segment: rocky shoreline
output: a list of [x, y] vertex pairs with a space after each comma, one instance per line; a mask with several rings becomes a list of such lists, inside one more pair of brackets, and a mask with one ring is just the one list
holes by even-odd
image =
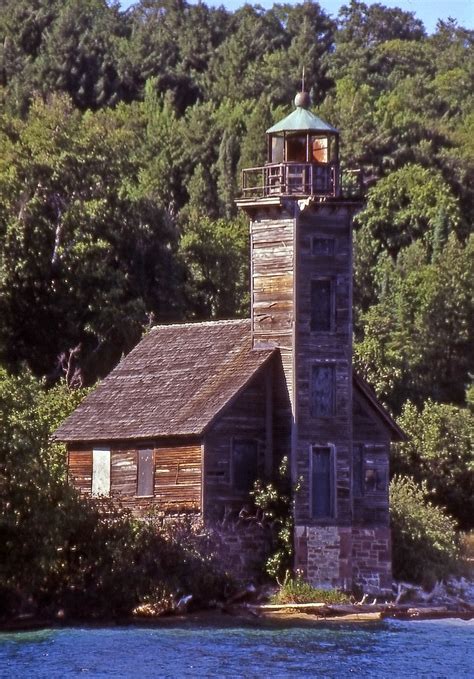
[[252, 605], [246, 604], [231, 606], [224, 609], [202, 610], [187, 613], [153, 616], [130, 616], [121, 618], [81, 619], [60, 620], [52, 618], [21, 617], [0, 622], [0, 633], [31, 631], [49, 628], [64, 628], [76, 626], [92, 627], [137, 625], [154, 627], [193, 626], [232, 626], [239, 625], [262, 626], [274, 625], [282, 628], [293, 626], [318, 626], [329, 623], [366, 623], [379, 622], [389, 618], [403, 620], [459, 619], [468, 621], [474, 619], [474, 607], [471, 603], [460, 606], [422, 606], [385, 604], [377, 605], [330, 605], [315, 603], [314, 604], [264, 605]]
[[403, 620], [459, 619], [468, 621], [474, 619], [474, 581], [465, 578], [450, 579], [446, 582], [436, 584], [430, 593], [418, 586], [401, 582], [395, 584], [393, 601], [378, 602], [375, 598], [370, 604], [365, 595], [360, 602], [332, 604], [319, 602], [299, 603], [268, 603], [269, 594], [267, 589], [257, 589], [252, 584], [226, 602], [215, 602], [204, 608], [193, 610], [192, 596], [181, 597], [173, 609], [147, 604], [137, 607], [132, 615], [115, 618], [86, 616], [70, 618], [60, 609], [54, 617], [40, 617], [30, 613], [8, 619], [0, 620], [0, 632], [16, 632], [50, 628], [57, 628], [77, 626], [124, 626], [128, 625], [157, 626], [228, 626], [243, 625], [260, 626], [275, 625], [282, 628], [292, 626], [315, 626], [328, 623], [366, 623], [382, 621], [389, 618]]

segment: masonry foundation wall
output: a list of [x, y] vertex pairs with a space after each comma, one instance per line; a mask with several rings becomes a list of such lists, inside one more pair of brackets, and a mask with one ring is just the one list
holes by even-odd
[[368, 528], [329, 526], [324, 527], [306, 526], [295, 526], [295, 568], [302, 572], [304, 578], [315, 587], [351, 590], [355, 587], [359, 587], [365, 592], [378, 595], [391, 592], [392, 579], [391, 568], [390, 530], [386, 527], [376, 528]]
[[210, 551], [216, 555], [221, 568], [238, 580], [249, 582], [257, 582], [263, 578], [266, 561], [271, 552], [272, 544], [272, 537], [270, 529], [254, 524], [244, 524], [237, 522], [231, 522], [224, 526], [222, 524], [206, 525], [210, 535]]
[[391, 547], [391, 540], [390, 529], [386, 527], [371, 528], [353, 527], [352, 532], [352, 564], [354, 583], [360, 587], [364, 592], [376, 594], [392, 592]]
[[157, 523], [165, 526], [175, 524], [175, 537], [179, 537], [180, 529], [184, 539], [190, 539], [201, 553], [215, 557], [215, 561], [219, 569], [226, 572], [238, 581], [256, 583], [265, 578], [265, 563], [272, 552], [274, 536], [270, 527], [251, 522], [233, 521], [202, 522], [202, 518], [199, 513], [173, 513], [167, 512], [154, 515]]

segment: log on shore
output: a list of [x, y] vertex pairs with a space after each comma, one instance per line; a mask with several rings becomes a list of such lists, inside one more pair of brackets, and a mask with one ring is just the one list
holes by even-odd
[[332, 618], [361, 620], [365, 617], [372, 620], [390, 617], [402, 619], [460, 618], [468, 620], [474, 618], [474, 606], [463, 603], [456, 606], [418, 606], [388, 603], [380, 604], [328, 604], [319, 602], [309, 603], [272, 604], [254, 605], [247, 604], [246, 608], [255, 615], [284, 614], [299, 613], [326, 619]]

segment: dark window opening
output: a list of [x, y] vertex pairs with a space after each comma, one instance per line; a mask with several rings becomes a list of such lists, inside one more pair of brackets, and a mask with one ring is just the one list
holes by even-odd
[[332, 300], [332, 282], [328, 279], [311, 280], [311, 312], [310, 329], [314, 332], [330, 332], [332, 328], [333, 305]]
[[154, 496], [154, 457], [153, 450], [149, 449], [145, 449], [137, 451], [137, 496]]
[[387, 488], [387, 464], [381, 455], [373, 454], [372, 447], [361, 444], [354, 444], [353, 453], [353, 493], [354, 497], [361, 497], [366, 494], [381, 493], [385, 492]]
[[315, 417], [329, 417], [335, 415], [335, 370], [334, 366], [328, 365], [315, 365], [312, 367], [311, 384], [311, 414]]
[[385, 469], [380, 466], [376, 466], [372, 467], [366, 466], [364, 472], [364, 492], [369, 493], [384, 492], [387, 486]]
[[312, 254], [316, 256], [326, 256], [333, 257], [335, 253], [335, 242], [334, 238], [324, 238], [314, 237], [312, 240]]
[[248, 493], [252, 488], [257, 477], [258, 463], [257, 459], [258, 455], [258, 443], [254, 440], [234, 440], [233, 445], [233, 484], [235, 489], [239, 491]]
[[305, 163], [307, 159], [306, 158], [306, 135], [300, 136], [287, 137], [286, 160], [291, 162], [292, 161], [300, 162]]
[[312, 452], [312, 516], [317, 519], [330, 518], [333, 516], [334, 476], [333, 471], [332, 452], [330, 447], [313, 447]]

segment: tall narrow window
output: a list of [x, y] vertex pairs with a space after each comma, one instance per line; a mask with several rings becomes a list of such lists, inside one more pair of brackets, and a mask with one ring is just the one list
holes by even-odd
[[110, 482], [111, 478], [110, 467], [111, 462], [110, 449], [106, 448], [95, 448], [93, 451], [92, 478], [92, 496], [110, 496]]
[[154, 454], [152, 449], [142, 449], [137, 451], [137, 496], [153, 496], [154, 492]]
[[236, 439], [233, 443], [232, 459], [233, 465], [233, 484], [235, 489], [242, 492], [248, 492], [252, 489], [253, 484], [257, 477], [257, 469], [258, 443], [254, 440]]
[[312, 447], [312, 517], [318, 519], [331, 518], [334, 514], [334, 484], [333, 461], [332, 451], [330, 447]]
[[329, 417], [335, 415], [335, 369], [333, 365], [320, 364], [322, 365], [312, 365], [311, 384], [311, 414], [315, 417]]
[[333, 305], [332, 300], [332, 281], [328, 279], [311, 280], [311, 312], [310, 329], [314, 332], [330, 332], [332, 328]]

